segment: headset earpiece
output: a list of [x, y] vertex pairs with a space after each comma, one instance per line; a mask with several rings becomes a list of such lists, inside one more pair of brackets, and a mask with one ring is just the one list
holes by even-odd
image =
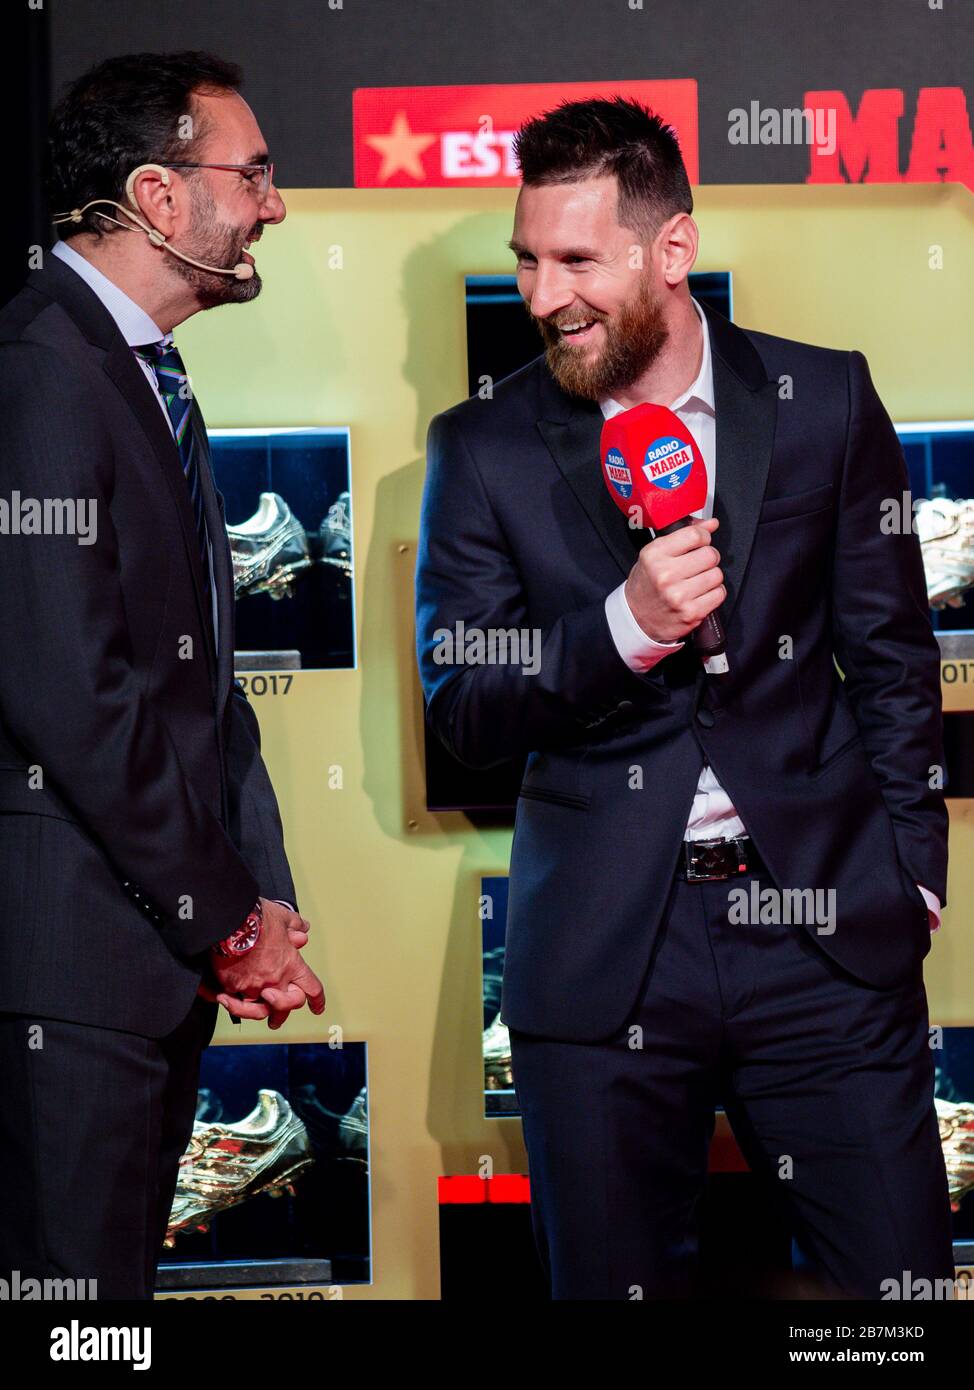
[[137, 177], [144, 172], [156, 173], [165, 187], [169, 187], [171, 182], [169, 172], [162, 166], [156, 163], [146, 163], [135, 168], [128, 176], [125, 185], [125, 192], [129, 208], [110, 199], [93, 199], [82, 207], [54, 216], [53, 221], [56, 226], [68, 222], [79, 224], [88, 208], [101, 204], [116, 207], [134, 226], [121, 222], [105, 213], [94, 214], [127, 230], [139, 229], [146, 233], [150, 242], [154, 247], [164, 249], [188, 264], [213, 274], [234, 276], [238, 281], [252, 278], [255, 272], [253, 264], [243, 261], [231, 268], [211, 266], [197, 260], [169, 244], [165, 236], [143, 219], [135, 197], [134, 184]]
[[145, 163], [135, 168], [129, 175], [126, 181], [125, 190], [128, 201], [135, 210], [139, 211], [134, 191], [134, 182], [139, 175], [145, 172], [150, 172], [158, 174], [164, 186], [168, 187], [171, 182], [169, 172], [161, 165], [154, 163]]

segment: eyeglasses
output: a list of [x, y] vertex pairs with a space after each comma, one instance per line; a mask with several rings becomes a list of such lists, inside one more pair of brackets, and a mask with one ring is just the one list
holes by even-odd
[[274, 163], [243, 164], [183, 163], [169, 163], [163, 167], [178, 169], [203, 168], [239, 172], [257, 190], [261, 201], [266, 198], [273, 179]]

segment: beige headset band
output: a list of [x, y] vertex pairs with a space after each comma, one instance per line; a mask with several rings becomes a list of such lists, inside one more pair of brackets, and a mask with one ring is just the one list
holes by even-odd
[[99, 205], [108, 205], [116, 207], [124, 216], [128, 217], [135, 227], [121, 222], [105, 213], [95, 214], [127, 230], [133, 230], [137, 228], [144, 231], [154, 246], [162, 246], [166, 244], [166, 237], [143, 219], [135, 196], [134, 185], [136, 178], [144, 172], [151, 172], [159, 175], [164, 186], [168, 187], [171, 182], [169, 172], [162, 166], [156, 163], [145, 163], [134, 168], [126, 179], [125, 192], [129, 207], [110, 199], [93, 199], [82, 208], [73, 210], [69, 213], [56, 216], [53, 220], [55, 225], [66, 222], [79, 223], [88, 208]]
[[134, 184], [137, 177], [143, 173], [150, 172], [158, 174], [164, 186], [168, 187], [171, 182], [169, 172], [162, 165], [153, 162], [142, 164], [133, 169], [126, 179], [125, 188], [126, 197], [133, 208], [138, 212], [139, 208], [135, 197]]

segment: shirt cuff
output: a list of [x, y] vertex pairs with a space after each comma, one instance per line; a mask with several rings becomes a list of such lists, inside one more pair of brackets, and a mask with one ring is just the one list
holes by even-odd
[[285, 907], [291, 911], [296, 913], [297, 910], [294, 904], [291, 903], [284, 900], [272, 900], [278, 904]]
[[917, 883], [917, 887], [927, 905], [929, 912], [936, 918], [936, 925], [931, 927], [931, 933], [939, 930], [941, 926], [941, 906], [939, 898], [929, 890], [918, 884]]
[[630, 669], [637, 673], [645, 673], [654, 667], [661, 659], [684, 645], [683, 641], [663, 642], [650, 638], [641, 628], [632, 613], [625, 595], [625, 583], [622, 583], [608, 595], [605, 601], [605, 612], [612, 638], [621, 658]]

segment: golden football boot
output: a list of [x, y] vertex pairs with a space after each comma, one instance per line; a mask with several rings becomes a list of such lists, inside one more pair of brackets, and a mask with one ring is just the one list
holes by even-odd
[[185, 1230], [206, 1230], [213, 1216], [265, 1191], [272, 1196], [294, 1191], [293, 1182], [314, 1161], [306, 1126], [279, 1092], [261, 1088], [255, 1109], [237, 1124], [195, 1122], [191, 1139], [180, 1162], [178, 1180], [165, 1243], [170, 1248], [179, 1232]]
[[966, 1102], [956, 1103], [936, 1098], [935, 1104], [947, 1172], [951, 1210], [956, 1213], [964, 1196], [974, 1188], [974, 1103]]

